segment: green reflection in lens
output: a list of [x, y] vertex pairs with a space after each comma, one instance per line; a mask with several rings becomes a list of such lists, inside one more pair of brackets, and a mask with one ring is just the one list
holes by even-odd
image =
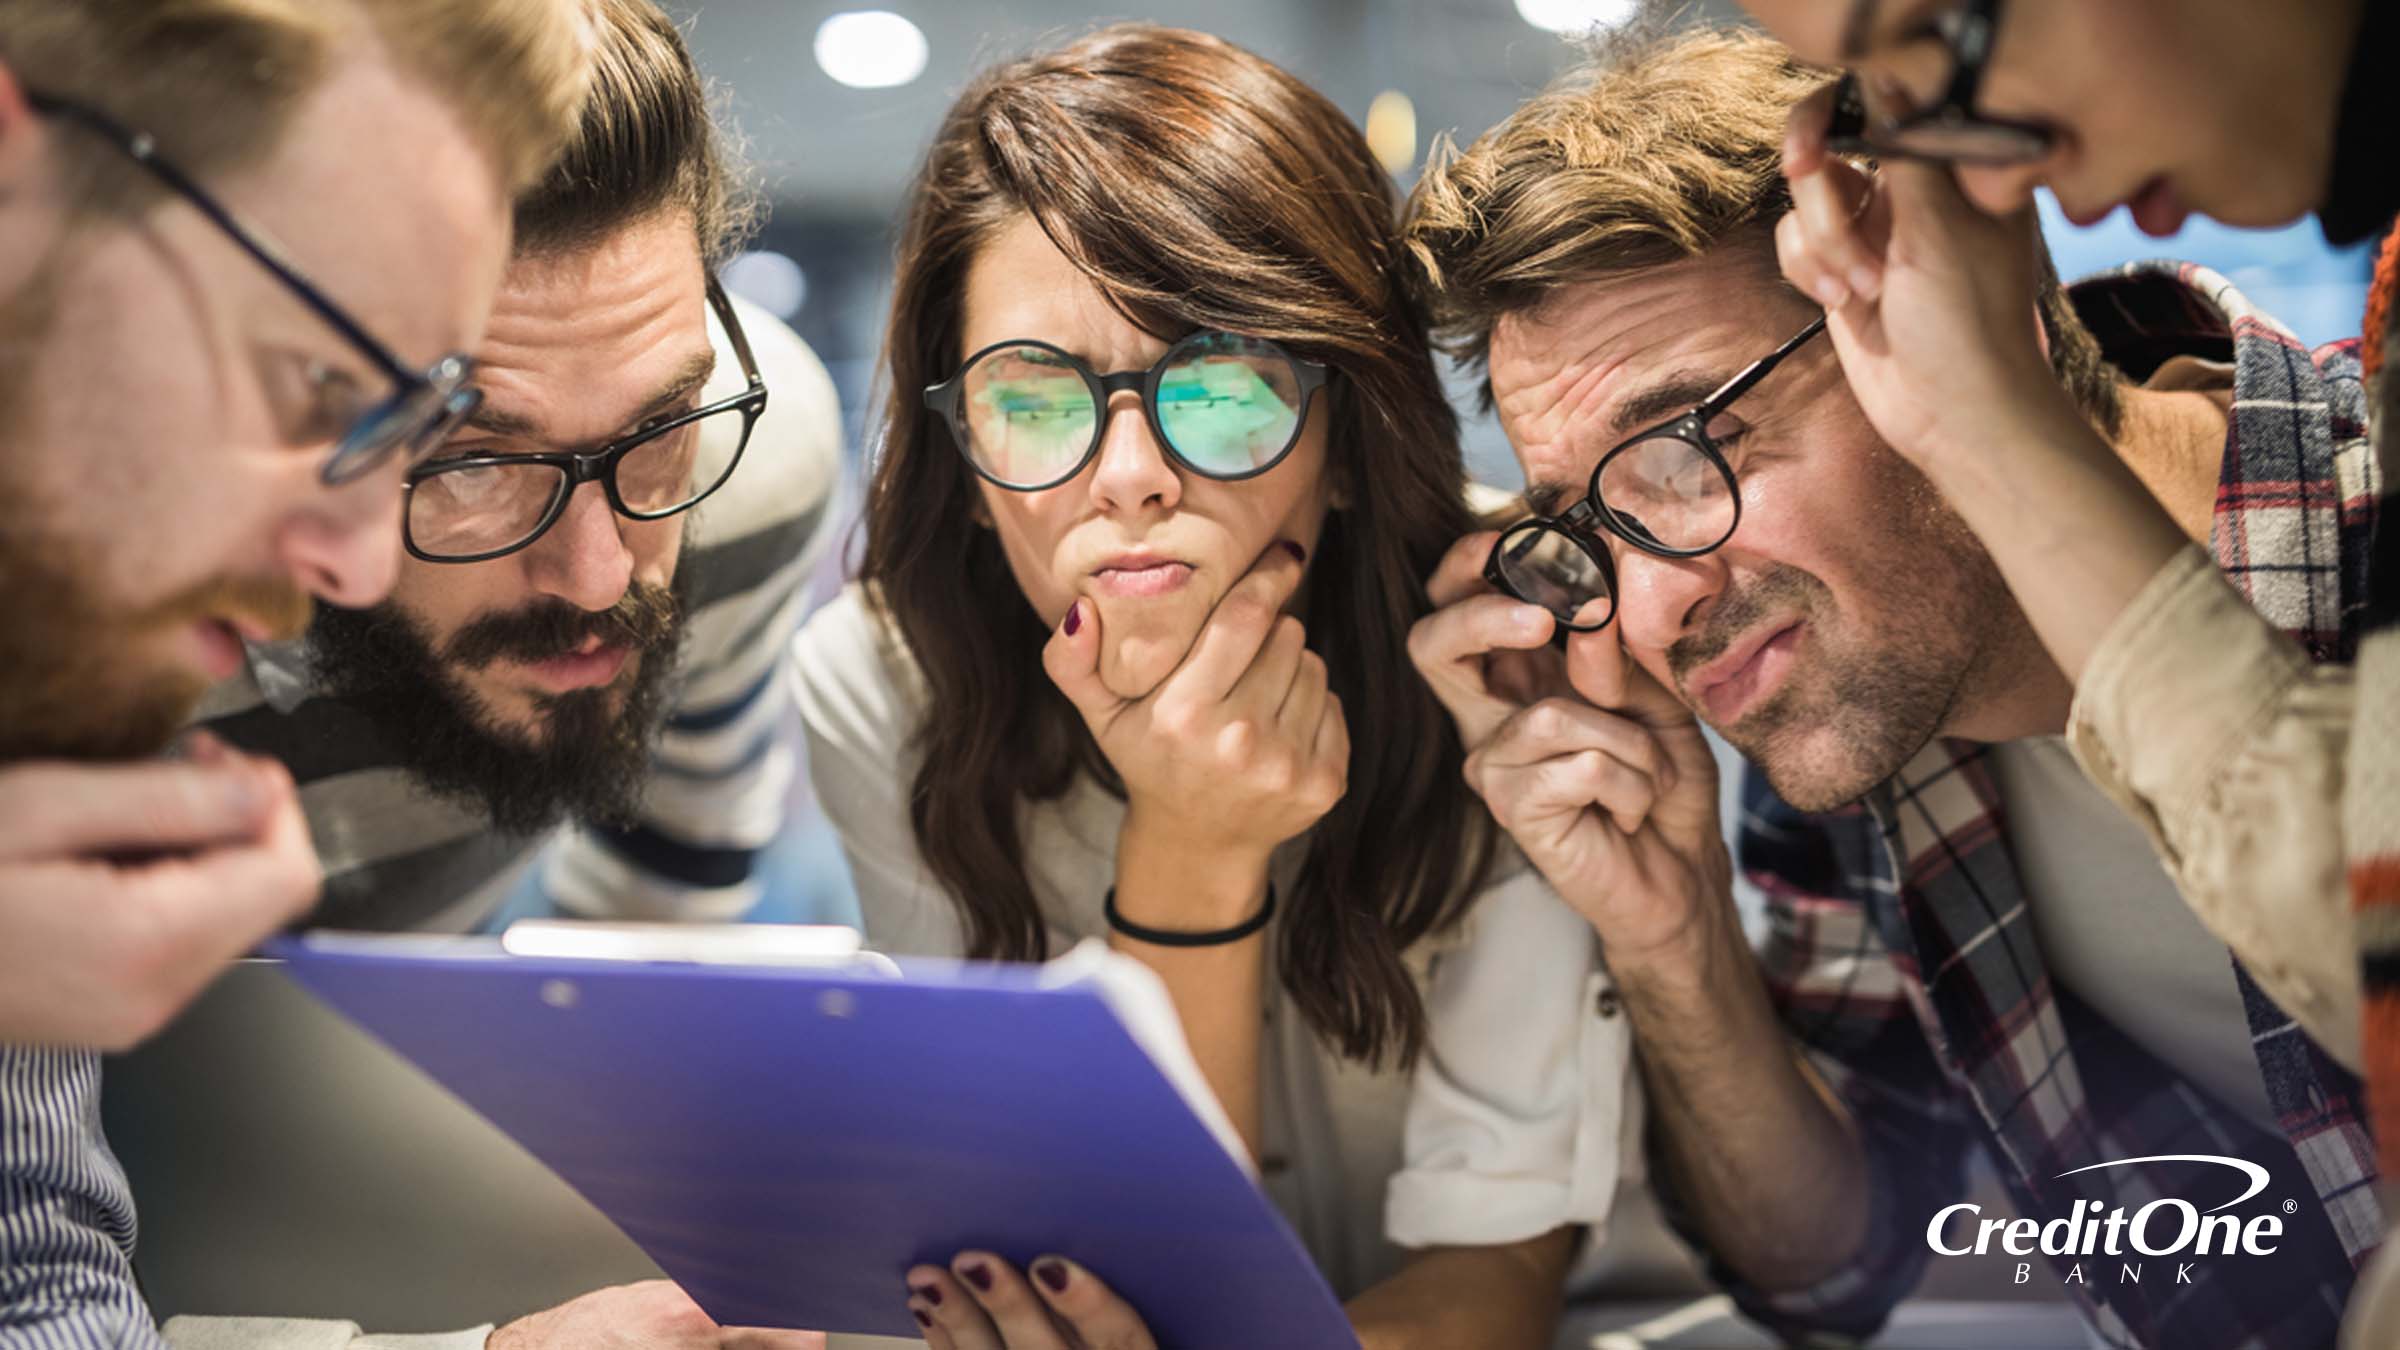
[[1297, 417], [1294, 397], [1278, 389], [1252, 360], [1216, 359], [1180, 364], [1162, 373], [1157, 396], [1159, 421], [1179, 452], [1209, 471], [1233, 474], [1262, 466], [1282, 450], [1290, 439]]
[[969, 414], [976, 454], [987, 470], [1006, 482], [1039, 483], [1056, 476], [1081, 457], [1091, 438], [1095, 412], [1088, 387], [1072, 372], [1053, 375], [1027, 370], [1028, 362], [1013, 362], [1022, 373], [988, 378], [972, 389]]

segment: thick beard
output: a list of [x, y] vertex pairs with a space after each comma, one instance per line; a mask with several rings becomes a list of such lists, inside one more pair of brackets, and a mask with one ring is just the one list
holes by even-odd
[[188, 719], [210, 682], [200, 672], [161, 658], [152, 648], [198, 619], [239, 617], [272, 634], [297, 634], [309, 618], [309, 597], [286, 579], [217, 576], [145, 607], [115, 603], [100, 588], [102, 545], [65, 535], [56, 523], [66, 515], [25, 466], [23, 443], [39, 395], [28, 375], [57, 288], [38, 281], [29, 293], [0, 302], [0, 598], [0, 764], [41, 757], [104, 761], [140, 758], [162, 750]]
[[1874, 614], [1881, 631], [1844, 644], [1831, 594], [1821, 579], [1795, 568], [1778, 566], [1715, 605], [1706, 630], [1671, 647], [1668, 662], [1678, 678], [1717, 655], [1767, 615], [1797, 612], [1810, 622], [1806, 637], [1817, 659], [1797, 669], [1773, 697], [1719, 733], [1762, 772], [1778, 795], [1803, 812], [1829, 811], [1855, 802], [1899, 772], [1956, 718], [1983, 683], [1978, 677], [1994, 660], [1992, 644], [2023, 619], [1990, 554], [1920, 475], [1892, 455], [1888, 508], [1871, 516], [1892, 522], [1881, 565], [1859, 569], [1864, 588], [1854, 612]]
[[[401, 754], [410, 777], [432, 794], [484, 813], [501, 832], [531, 836], [570, 818], [605, 826], [629, 825], [638, 812], [655, 740], [664, 719], [667, 686], [680, 657], [685, 597], [679, 576], [672, 617], [663, 633], [637, 647], [632, 671], [610, 686], [542, 698], [535, 707], [539, 728], [528, 737], [500, 730], [487, 704], [451, 672], [425, 628], [390, 604], [363, 611], [322, 610], [310, 632], [308, 648], [314, 675], [327, 692], [367, 718]], [[622, 696], [622, 705], [611, 713], [611, 696]]]

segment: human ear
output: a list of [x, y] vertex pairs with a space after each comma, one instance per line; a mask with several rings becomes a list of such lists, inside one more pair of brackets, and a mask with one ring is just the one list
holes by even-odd
[[0, 60], [0, 203], [22, 192], [38, 161], [44, 140], [43, 129], [13, 68]]

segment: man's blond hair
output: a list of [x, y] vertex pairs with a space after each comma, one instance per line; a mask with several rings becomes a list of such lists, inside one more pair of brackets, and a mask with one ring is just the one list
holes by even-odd
[[[271, 151], [303, 96], [318, 84], [345, 40], [370, 39], [403, 75], [421, 84], [454, 109], [511, 194], [533, 182], [556, 154], [574, 123], [587, 76], [590, 23], [584, 0], [0, 0], [0, 61], [26, 89], [96, 107], [158, 140], [161, 152], [195, 174], [235, 169]], [[82, 174], [100, 194], [94, 206], [123, 209], [148, 199], [140, 179], [96, 160]]]
[[[1500, 316], [1531, 311], [1566, 286], [1694, 258], [1725, 246], [1752, 248], [1770, 275], [1776, 275], [1772, 229], [1792, 203], [1779, 163], [1789, 109], [1831, 78], [1754, 29], [1700, 27], [1678, 31], [1655, 17], [1595, 41], [1587, 61], [1462, 151], [1446, 139], [1439, 142], [1407, 206], [1404, 236], [1439, 334], [1455, 353], [1480, 366]], [[2115, 431], [2121, 413], [2119, 375], [2067, 301], [2044, 252], [2038, 305], [2055, 372], [2080, 408], [2105, 430]]]

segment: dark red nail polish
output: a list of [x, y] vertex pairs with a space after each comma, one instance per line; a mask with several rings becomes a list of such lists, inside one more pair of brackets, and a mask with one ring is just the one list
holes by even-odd
[[1081, 625], [1080, 610], [1080, 600], [1072, 606], [1064, 622], [1064, 632], [1071, 637], [1077, 634]]
[[1282, 540], [1283, 545], [1297, 561], [1304, 564], [1307, 559], [1307, 552], [1303, 545], [1294, 540]]
[[1046, 1259], [1035, 1263], [1032, 1269], [1037, 1278], [1054, 1293], [1063, 1294], [1067, 1286], [1069, 1275], [1063, 1261]]
[[991, 1292], [994, 1283], [991, 1269], [980, 1263], [972, 1263], [962, 1267], [963, 1276], [980, 1292]]
[[931, 1305], [939, 1306], [942, 1301], [942, 1294], [939, 1288], [934, 1286], [910, 1286], [910, 1294], [923, 1299]]
[[930, 1329], [933, 1324], [933, 1320], [927, 1312], [921, 1309], [911, 1308], [912, 1315], [921, 1327]]

